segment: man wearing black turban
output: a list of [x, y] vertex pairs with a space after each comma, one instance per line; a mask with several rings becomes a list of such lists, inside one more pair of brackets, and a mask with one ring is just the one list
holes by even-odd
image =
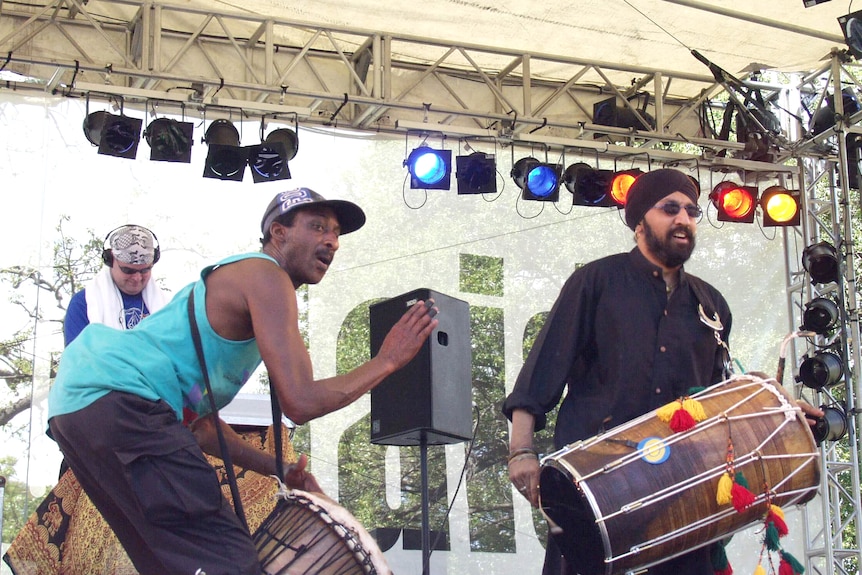
[[[520, 373], [513, 390], [504, 403], [503, 411], [512, 422], [510, 441], [509, 473], [512, 483], [534, 506], [538, 505], [539, 462], [533, 443], [533, 433], [545, 427], [546, 413], [555, 408], [567, 386], [559, 411], [554, 436], [556, 450], [576, 440], [589, 438], [684, 396], [691, 387], [704, 387], [725, 380], [725, 354], [715, 338], [716, 332], [699, 319], [698, 303], [717, 312], [721, 325], [720, 338], [727, 343], [732, 319], [727, 302], [716, 288], [684, 272], [683, 265], [693, 252], [701, 210], [697, 203], [699, 191], [693, 179], [676, 169], [659, 169], [640, 175], [629, 189], [625, 210], [625, 223], [634, 231], [636, 246], [632, 251], [598, 259], [576, 270], [565, 283]], [[649, 568], [649, 575], [713, 575], [708, 546]], [[604, 572], [602, 549], [596, 549], [597, 563], [567, 566], [553, 538], [548, 543], [543, 575], [595, 575]]]

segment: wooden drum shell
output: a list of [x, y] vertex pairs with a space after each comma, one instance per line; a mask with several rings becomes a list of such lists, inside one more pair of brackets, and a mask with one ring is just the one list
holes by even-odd
[[[764, 491], [767, 485], [772, 503], [781, 507], [804, 503], [814, 497], [820, 481], [819, 453], [807, 421], [791, 396], [773, 380], [763, 380], [742, 375], [713, 386], [691, 397], [700, 402], [708, 418], [688, 431], [675, 433], [653, 411], [590, 439], [572, 444], [542, 459], [540, 482], [540, 506], [549, 522], [553, 536], [576, 571], [611, 575], [652, 565], [724, 538], [764, 518], [768, 499]], [[731, 504], [718, 505], [716, 497], [720, 477], [727, 471], [728, 433], [733, 441], [735, 471], [742, 472], [756, 498], [754, 504], [739, 513]]]

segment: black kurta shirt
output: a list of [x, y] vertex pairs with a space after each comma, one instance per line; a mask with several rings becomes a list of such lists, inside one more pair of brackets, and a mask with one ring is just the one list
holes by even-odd
[[[618, 254], [591, 262], [573, 273], [563, 287], [503, 407], [508, 418], [515, 408], [525, 409], [536, 417], [536, 431], [545, 427], [545, 414], [557, 405], [566, 386], [568, 390], [556, 421], [555, 445], [558, 449], [573, 441], [590, 437], [664, 405], [685, 394], [693, 387], [704, 387], [723, 380], [722, 357], [715, 338], [715, 332], [701, 321], [697, 308], [698, 304], [689, 276], [681, 271], [679, 284], [669, 298], [660, 268], [651, 264], [637, 248], [626, 254]], [[724, 327], [722, 338], [727, 342], [731, 325], [731, 315], [727, 303], [718, 291], [702, 281]]]
[[[618, 254], [594, 261], [575, 271], [566, 282], [525, 362], [513, 390], [504, 403], [503, 412], [511, 419], [513, 409], [524, 409], [535, 416], [536, 431], [545, 427], [547, 413], [558, 404], [567, 385], [568, 389], [557, 418], [554, 441], [558, 449], [574, 441], [588, 438], [666, 404], [685, 394], [693, 387], [704, 387], [724, 380], [723, 354], [717, 343], [714, 330], [704, 324], [698, 313], [698, 300], [691, 286], [696, 281], [701, 285], [723, 324], [722, 339], [727, 343], [731, 326], [731, 314], [726, 301], [715, 288], [681, 271], [678, 287], [668, 296], [661, 269], [650, 263], [637, 248], [626, 254]], [[649, 574], [698, 575], [712, 572], [707, 547], [650, 568]], [[544, 572], [559, 572], [557, 552], [549, 550]]]

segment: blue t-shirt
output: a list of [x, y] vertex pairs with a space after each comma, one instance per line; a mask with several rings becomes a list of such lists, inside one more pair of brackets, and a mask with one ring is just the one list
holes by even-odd
[[[86, 300], [86, 289], [82, 289], [74, 294], [70, 300], [63, 323], [64, 337], [64, 345], [68, 346], [90, 322], [88, 316], [88, 308]], [[122, 315], [122, 322], [127, 330], [136, 327], [139, 322], [150, 313], [144, 301], [142, 293], [130, 295], [118, 290], [123, 302]]]
[[215, 333], [207, 319], [205, 306], [206, 286], [204, 279], [213, 269], [241, 260], [255, 257], [277, 262], [265, 254], [251, 253], [232, 256], [204, 269], [199, 280], [185, 287], [163, 308], [132, 330], [121, 331], [99, 324], [93, 324], [85, 330], [67, 347], [62, 356], [57, 376], [48, 396], [48, 417], [74, 412], [84, 408], [112, 390], [131, 393], [152, 401], [164, 400], [172, 407], [181, 421], [184, 406], [200, 415], [210, 412], [206, 389], [192, 339], [187, 307], [189, 295], [194, 288], [194, 307], [211, 384], [218, 409], [230, 402], [261, 362], [256, 339], [237, 341], [228, 340]]

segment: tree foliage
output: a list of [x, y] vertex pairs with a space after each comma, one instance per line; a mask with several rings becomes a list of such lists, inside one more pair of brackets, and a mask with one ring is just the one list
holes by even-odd
[[[45, 321], [60, 326], [69, 298], [94, 276], [101, 265], [102, 242], [91, 231], [88, 238], [82, 240], [69, 236], [64, 229], [64, 224], [70, 220], [67, 216], [62, 216], [55, 229], [56, 234], [51, 247], [52, 261], [46, 274], [41, 268], [25, 264], [19, 264], [0, 269], [0, 281], [14, 290], [9, 301], [25, 313], [33, 322], [0, 341], [0, 378], [4, 381], [6, 388], [0, 408], [0, 427], [5, 426], [17, 415], [29, 409], [31, 400], [29, 394], [33, 373], [33, 358], [30, 350], [37, 322]], [[42, 299], [46, 294], [58, 313], [48, 318]], [[52, 358], [51, 377], [53, 373], [57, 358]], [[32, 293], [34, 287], [38, 294], [34, 297]]]

